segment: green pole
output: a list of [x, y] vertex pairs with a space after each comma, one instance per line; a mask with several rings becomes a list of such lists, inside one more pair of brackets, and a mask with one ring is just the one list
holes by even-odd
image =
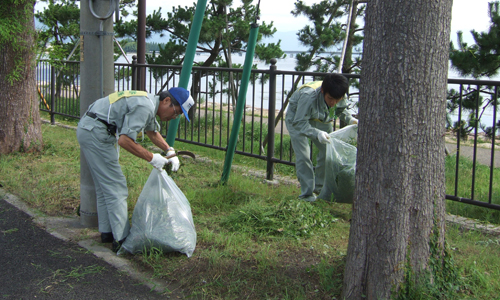
[[248, 85], [250, 77], [257, 38], [259, 28], [257, 24], [253, 23], [251, 26], [250, 34], [243, 69], [241, 84], [236, 107], [232, 129], [229, 142], [227, 149], [226, 154], [221, 182], [223, 184], [227, 183], [234, 155], [243, 113], [245, 105]]
[[[191, 76], [192, 67], [196, 51], [203, 20], [206, 8], [207, 0], [198, 0], [193, 21], [188, 40], [188, 42], [180, 77], [178, 87], [188, 88], [188, 84]], [[179, 118], [169, 121], [169, 126], [167, 134], [166, 140], [169, 145], [173, 147], [178, 128], [179, 122]]]

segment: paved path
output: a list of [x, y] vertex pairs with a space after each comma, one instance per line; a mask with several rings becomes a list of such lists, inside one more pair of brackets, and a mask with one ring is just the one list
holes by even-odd
[[[492, 165], [491, 164], [491, 157], [492, 153], [491, 149], [485, 148], [477, 147], [476, 154], [476, 159], [477, 163], [488, 166]], [[473, 151], [474, 147], [461, 145], [460, 148], [460, 156], [469, 157], [467, 158], [473, 159], [474, 151]], [[495, 168], [500, 168], [500, 150], [495, 150], [494, 160], [493, 164]], [[446, 147], [450, 152], [450, 154], [455, 154], [457, 148], [456, 144], [446, 143]]]
[[22, 203], [16, 207], [8, 202], [14, 202], [11, 195], [3, 193], [0, 197], [0, 265], [2, 269], [0, 273], [0, 294], [3, 299], [116, 299], [166, 299], [166, 295], [161, 295], [162, 288], [154, 283], [146, 284], [147, 279], [140, 280], [137, 272], [131, 268], [129, 260], [117, 256], [109, 249], [93, 239], [77, 243], [65, 240], [80, 229], [77, 218], [56, 218], [52, 220], [58, 229], [50, 233], [28, 214], [22, 210]]

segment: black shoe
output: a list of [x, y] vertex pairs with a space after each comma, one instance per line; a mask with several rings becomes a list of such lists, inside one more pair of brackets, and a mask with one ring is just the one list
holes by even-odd
[[104, 232], [102, 233], [101, 234], [101, 242], [104, 243], [112, 243], [114, 239], [113, 238], [113, 234], [110, 232]]
[[116, 253], [117, 253], [119, 249], [120, 249], [122, 244], [124, 243], [125, 239], [123, 239], [119, 241], [113, 240], [112, 245], [112, 251]]

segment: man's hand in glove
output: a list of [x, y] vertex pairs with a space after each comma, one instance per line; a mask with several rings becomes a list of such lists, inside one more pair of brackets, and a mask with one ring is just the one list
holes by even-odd
[[[177, 172], [179, 170], [180, 164], [179, 158], [176, 156], [175, 156], [168, 159], [168, 162], [172, 164], [172, 170], [173, 172]], [[175, 150], [172, 148], [170, 148], [167, 153], [167, 157], [175, 154]]]
[[169, 160], [165, 158], [159, 154], [155, 153], [153, 156], [152, 160], [149, 162], [152, 166], [159, 170], [162, 170], [164, 166], [164, 165], [169, 163]]
[[358, 124], [358, 120], [355, 118], [351, 118], [350, 123], [349, 121], [349, 125]]
[[317, 137], [319, 142], [323, 144], [327, 144], [331, 142], [330, 137], [328, 133], [323, 131], [320, 131]]

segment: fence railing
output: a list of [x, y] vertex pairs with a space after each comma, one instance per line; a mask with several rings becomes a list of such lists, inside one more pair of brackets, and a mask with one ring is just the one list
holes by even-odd
[[[497, 106], [499, 81], [488, 81], [449, 79], [448, 121], [451, 127], [455, 127], [456, 142], [450, 151], [456, 151], [455, 189], [453, 195], [446, 195], [446, 199], [500, 210], [500, 181], [494, 170], [500, 171], [495, 157], [496, 139], [495, 134], [499, 126], [497, 119]], [[273, 180], [274, 164], [294, 165], [293, 151], [284, 120], [284, 112], [290, 96], [296, 87], [324, 76], [324, 73], [310, 72], [301, 72], [278, 70], [277, 60], [273, 60], [269, 69], [252, 70], [240, 132], [236, 153], [262, 160], [267, 162], [267, 179]], [[176, 140], [192, 144], [225, 151], [227, 147], [233, 120], [232, 115], [243, 69], [199, 67], [193, 66], [190, 85], [196, 105], [192, 110], [191, 123], [183, 118], [179, 124]], [[51, 66], [48, 61], [42, 60], [37, 63], [37, 87], [40, 97], [40, 109], [50, 113], [53, 124], [55, 114], [78, 119], [80, 115], [79, 98], [79, 62], [66, 61], [56, 66]], [[161, 91], [177, 86], [181, 70], [180, 66], [138, 64], [135, 59], [131, 64], [115, 63], [115, 91], [138, 89], [143, 86], [146, 91], [156, 94]], [[489, 183], [488, 195], [480, 200], [476, 200], [476, 167], [478, 163], [478, 150], [488, 151], [478, 146], [486, 141], [489, 145]], [[459, 185], [461, 150], [463, 138], [472, 138], [472, 182], [469, 183], [470, 191], [459, 196]], [[345, 74], [350, 81], [360, 80], [358, 74]], [[166, 135], [168, 124], [162, 124], [162, 134]], [[350, 99], [357, 98], [357, 91], [351, 91]], [[481, 125], [482, 120], [486, 120], [486, 126]], [[473, 121], [481, 118], [481, 122]]]

